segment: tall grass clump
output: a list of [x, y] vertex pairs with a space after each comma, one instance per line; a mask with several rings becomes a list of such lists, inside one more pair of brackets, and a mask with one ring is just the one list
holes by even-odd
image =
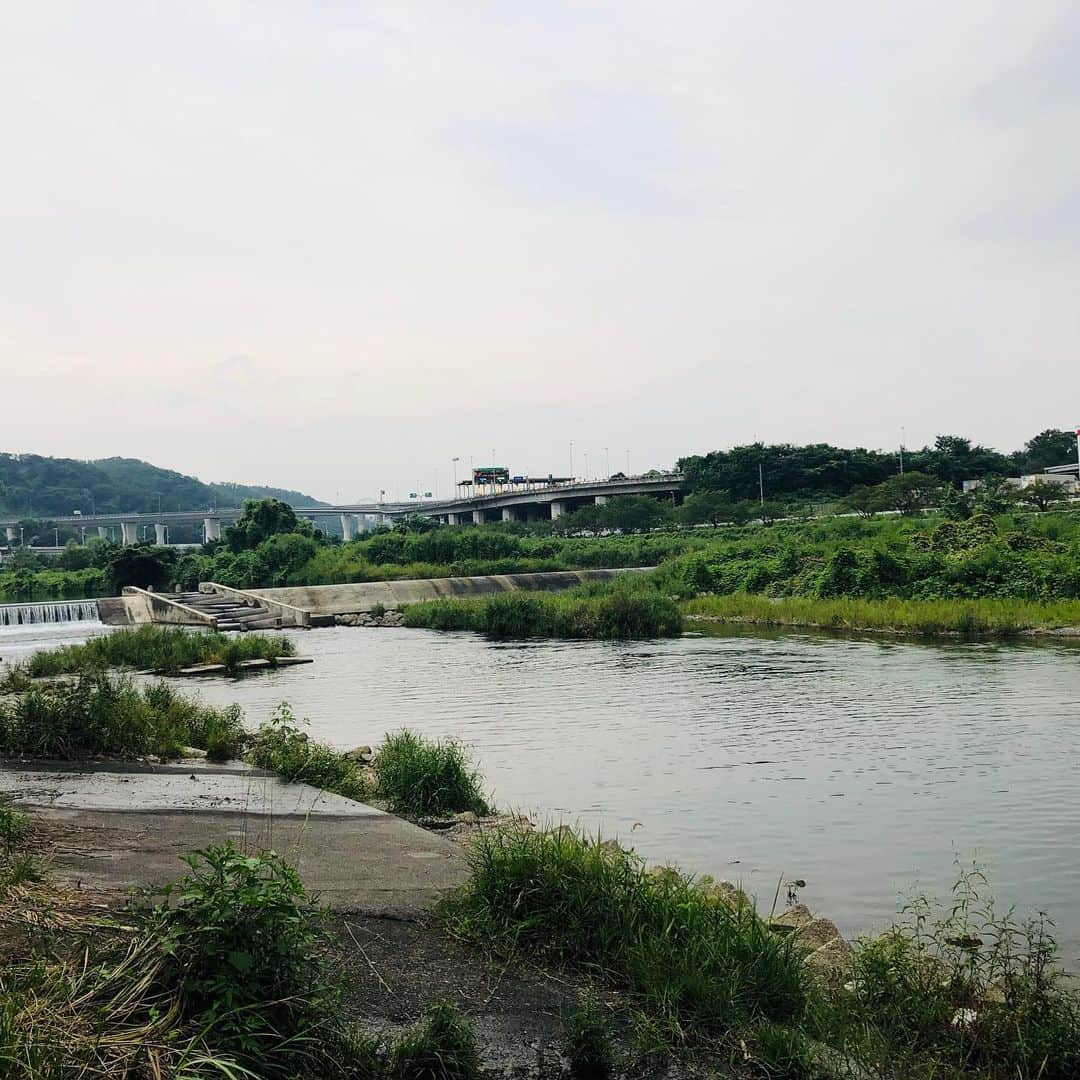
[[561, 1040], [569, 1066], [570, 1076], [576, 1080], [609, 1080], [615, 1074], [616, 1064], [612, 1026], [601, 1002], [594, 993], [586, 992], [582, 996], [576, 1008], [563, 1017], [560, 1027]]
[[310, 738], [288, 705], [283, 702], [270, 720], [262, 725], [251, 738], [247, 758], [253, 765], [274, 771], [288, 781], [303, 782], [357, 801], [364, 801], [373, 795], [373, 787], [365, 770], [349, 757]]
[[885, 935], [857, 943], [848, 982], [823, 1000], [806, 1025], [809, 1033], [863, 1068], [873, 1066], [875, 1074], [923, 1079], [977, 1077], [992, 1080], [1066, 1080], [1080, 1075], [1080, 995], [1064, 982], [1056, 945], [1045, 916], [1019, 923], [1010, 913], [999, 914], [985, 894], [986, 879], [976, 870], [961, 874], [949, 903], [939, 906], [920, 896], [909, 903], [897, 924]]
[[633, 640], [675, 636], [682, 632], [682, 617], [677, 604], [668, 597], [633, 580], [620, 578], [612, 582], [555, 593], [519, 591], [500, 593], [488, 597], [446, 598], [407, 606], [403, 612], [404, 625], [441, 630], [472, 630], [496, 640], [537, 638]]
[[229, 635], [215, 631], [195, 631], [146, 624], [137, 628], [116, 630], [81, 643], [35, 653], [28, 662], [27, 671], [33, 677], [52, 676], [118, 667], [167, 673], [202, 664], [225, 664], [229, 670], [235, 670], [241, 661], [255, 659], [274, 660], [295, 655], [295, 644], [284, 635], [265, 635], [259, 634]]
[[479, 773], [471, 767], [460, 744], [452, 740], [433, 741], [408, 731], [387, 735], [379, 750], [374, 765], [380, 795], [386, 799], [395, 812], [418, 816], [440, 816], [467, 811], [483, 815], [489, 813], [490, 807], [483, 793]]
[[774, 935], [748, 904], [727, 902], [713, 890], [673, 871], [651, 874], [638, 856], [565, 827], [545, 832], [520, 829], [480, 833], [469, 853], [470, 879], [444, 903], [443, 912], [451, 932], [510, 953], [518, 950], [543, 960], [583, 970], [619, 988], [674, 1042], [693, 1041], [721, 1034], [757, 1018], [792, 1020], [801, 1016], [806, 1006], [808, 986], [793, 938]]
[[183, 696], [164, 683], [155, 683], [140, 689], [128, 678], [94, 672], [82, 675], [77, 682], [33, 687], [21, 694], [0, 699], [0, 754], [45, 758], [74, 759], [100, 755], [131, 757], [153, 755], [165, 758], [179, 757], [186, 746], [203, 750], [216, 761], [237, 757], [246, 736], [239, 707], [213, 708]]

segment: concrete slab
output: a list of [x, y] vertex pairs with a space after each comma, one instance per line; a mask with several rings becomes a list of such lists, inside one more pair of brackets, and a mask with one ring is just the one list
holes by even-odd
[[205, 765], [161, 766], [106, 763], [59, 767], [52, 763], [0, 764], [0, 791], [30, 810], [35, 833], [44, 840], [54, 875], [97, 891], [124, 894], [132, 888], [165, 886], [183, 875], [182, 855], [229, 840], [244, 851], [276, 850], [296, 866], [306, 886], [334, 910], [414, 919], [467, 876], [461, 848], [393, 815], [246, 767]]

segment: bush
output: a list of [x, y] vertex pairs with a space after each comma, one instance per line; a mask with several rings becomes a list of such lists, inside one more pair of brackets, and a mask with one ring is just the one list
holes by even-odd
[[388, 1080], [478, 1080], [481, 1074], [480, 1058], [472, 1023], [450, 1003], [440, 1003], [430, 1009], [421, 1024], [392, 1042], [386, 1055], [383, 1076]]
[[673, 870], [650, 875], [640, 857], [565, 827], [545, 833], [522, 829], [480, 833], [469, 853], [470, 877], [466, 884], [445, 902], [442, 911], [452, 931], [510, 953], [519, 950], [549, 961], [592, 971], [625, 991], [630, 1001], [658, 1019], [661, 1030], [674, 1040], [692, 1040], [717, 1034], [756, 1018], [791, 1020], [802, 1016], [808, 998], [805, 977], [793, 938], [773, 935], [748, 904], [730, 904], [706, 883], [698, 884]]
[[903, 920], [882, 937], [861, 941], [855, 949], [853, 970], [847, 988], [830, 996], [822, 1010], [814, 1014], [809, 1033], [833, 1046], [854, 1061], [887, 1065], [887, 1075], [922, 1077], [970, 1075], [1005, 1080], [1065, 1080], [1080, 1075], [1080, 997], [1063, 986], [1056, 945], [1044, 917], [1021, 924], [994, 912], [993, 903], [981, 895], [986, 880], [976, 870], [961, 875], [950, 902], [940, 910], [920, 896], [906, 907]]
[[26, 814], [7, 805], [0, 803], [0, 844], [10, 852], [14, 847], [26, 834], [28, 827], [28, 819]]
[[452, 740], [432, 741], [406, 731], [386, 737], [375, 760], [375, 770], [380, 794], [386, 797], [393, 811], [418, 816], [440, 816], [466, 811], [484, 814], [489, 813], [489, 806], [482, 792], [479, 774], [470, 767], [462, 747]]
[[271, 851], [245, 857], [228, 842], [185, 857], [190, 874], [164, 891], [164, 902], [155, 909], [152, 930], [179, 983], [184, 1016], [198, 1025], [214, 1029], [217, 1044], [252, 1055], [264, 1041], [272, 1043], [300, 1030], [304, 1019], [315, 1018], [328, 1001], [328, 982], [318, 947], [317, 912], [294, 869]]
[[98, 755], [178, 757], [185, 746], [203, 749], [220, 761], [237, 756], [246, 737], [239, 708], [216, 709], [184, 697], [162, 682], [139, 689], [127, 678], [117, 678], [98, 672], [81, 676], [77, 683], [32, 688], [18, 696], [0, 699], [0, 753], [66, 759]]

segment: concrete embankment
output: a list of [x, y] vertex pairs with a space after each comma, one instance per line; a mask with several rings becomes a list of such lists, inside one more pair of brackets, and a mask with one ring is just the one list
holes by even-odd
[[410, 604], [450, 597], [486, 596], [509, 591], [560, 591], [587, 583], [607, 581], [622, 574], [647, 572], [650, 568], [621, 568], [428, 579], [406, 579], [377, 582], [248, 590], [250, 595], [284, 603], [318, 614], [334, 615], [364, 612], [380, 605], [395, 609]]
[[181, 856], [231, 840], [241, 850], [276, 849], [296, 867], [307, 887], [335, 910], [411, 918], [427, 910], [442, 892], [460, 883], [467, 873], [460, 846], [375, 808], [238, 763], [219, 765], [197, 762], [170, 764], [107, 762], [68, 763], [0, 761], [0, 795], [31, 811], [36, 830], [50, 838], [49, 862], [55, 876], [104, 893], [124, 894], [133, 887], [161, 887], [182, 876]]

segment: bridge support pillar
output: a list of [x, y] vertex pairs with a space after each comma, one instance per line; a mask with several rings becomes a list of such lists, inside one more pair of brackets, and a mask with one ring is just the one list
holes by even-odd
[[356, 516], [348, 513], [341, 513], [340, 518], [344, 542], [348, 542], [354, 539], [356, 534]]
[[511, 507], [503, 507], [501, 514], [502, 521], [507, 522], [512, 522], [517, 520], [517, 514], [515, 508]]
[[221, 526], [220, 519], [216, 517], [206, 517], [204, 520], [204, 536], [205, 542], [217, 541], [221, 539]]
[[608, 496], [604, 495], [596, 495], [595, 498], [595, 505], [602, 505], [606, 504], [608, 500]]
[[99, 525], [97, 528], [98, 535], [100, 539], [104, 540], [108, 540], [109, 536], [109, 532], [108, 527]]
[[6, 539], [9, 545], [16, 539], [17, 531], [14, 527], [9, 526], [5, 528]]
[[446, 516], [448, 525], [459, 525], [462, 515], [456, 512], [448, 512]]
[[566, 505], [565, 501], [560, 500], [556, 500], [549, 503], [551, 520], [556, 520], [566, 512]]
[[166, 542], [166, 525], [156, 523], [154, 526], [155, 534], [155, 542], [158, 547], [165, 546]]
[[483, 510], [475, 509], [472, 512], [472, 518], [473, 524], [478, 525], [484, 524], [485, 519]]
[[136, 522], [131, 522], [125, 521], [121, 523], [122, 537], [122, 543], [125, 545], [131, 545], [138, 542], [138, 526]]

